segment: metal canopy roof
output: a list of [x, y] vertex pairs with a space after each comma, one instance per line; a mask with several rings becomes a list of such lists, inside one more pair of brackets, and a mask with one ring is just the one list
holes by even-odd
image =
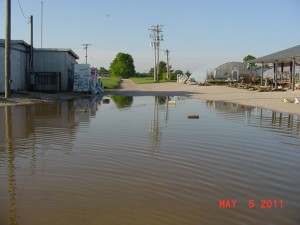
[[277, 59], [278, 61], [278, 63], [291, 63], [294, 57], [299, 63], [300, 59], [300, 45], [299, 45], [291, 48], [290, 48], [274, 53], [249, 61], [249, 63], [274, 63]]

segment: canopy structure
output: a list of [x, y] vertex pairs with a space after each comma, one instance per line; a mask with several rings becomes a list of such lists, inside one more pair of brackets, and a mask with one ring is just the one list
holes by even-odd
[[[277, 87], [277, 81], [278, 65], [280, 64], [282, 68], [285, 66], [290, 66], [291, 76], [291, 87], [294, 91], [295, 85], [295, 69], [296, 63], [300, 65], [300, 45], [293, 47], [274, 53], [265, 56], [249, 61], [251, 67], [251, 63], [261, 63], [262, 65], [272, 63], [274, 66], [274, 77], [275, 87]], [[263, 72], [261, 75], [261, 86], [263, 82]]]

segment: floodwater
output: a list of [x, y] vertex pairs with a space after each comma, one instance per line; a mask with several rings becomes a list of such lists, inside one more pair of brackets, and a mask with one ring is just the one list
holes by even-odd
[[[199, 225], [233, 225], [237, 224], [258, 225], [300, 225], [300, 120], [299, 116], [228, 103], [196, 100], [182, 97], [138, 97], [106, 96], [102, 99], [86, 99], [56, 103], [6, 107], [0, 107], [0, 225], [7, 225], [66, 225], [103, 225]], [[199, 115], [199, 119], [187, 119], [190, 114]], [[167, 104], [168, 100], [176, 101], [176, 105]]]

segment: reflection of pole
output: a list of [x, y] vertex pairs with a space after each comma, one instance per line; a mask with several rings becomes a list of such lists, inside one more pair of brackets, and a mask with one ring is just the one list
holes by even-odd
[[8, 176], [8, 183], [9, 203], [9, 207], [8, 224], [17, 224], [16, 219], [16, 201], [15, 197], [16, 183], [14, 168], [14, 155], [12, 143], [12, 139], [11, 108], [9, 107], [5, 107], [5, 115], [6, 135], [6, 144], [7, 152], [8, 158], [7, 156]]
[[167, 96], [166, 105], [167, 105], [166, 110], [166, 119], [165, 117], [166, 123], [168, 122], [169, 112], [169, 106], [168, 101], [169, 103], [170, 98], [171, 97]]
[[155, 100], [154, 109], [153, 119], [150, 124], [149, 129], [149, 131], [152, 137], [152, 143], [151, 147], [150, 152], [152, 152], [156, 149], [158, 144], [160, 140], [159, 120], [158, 103], [158, 98], [159, 97], [155, 96]]

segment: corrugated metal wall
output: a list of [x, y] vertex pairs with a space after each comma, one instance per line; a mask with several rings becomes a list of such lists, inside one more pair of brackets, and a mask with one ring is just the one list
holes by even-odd
[[69, 53], [65, 52], [61, 52], [41, 51], [34, 51], [34, 72], [60, 72], [61, 74], [61, 90], [65, 91], [66, 90], [68, 89], [67, 82], [67, 59], [66, 55]]
[[[11, 88], [13, 90], [26, 90], [26, 77], [28, 65], [28, 58], [26, 52], [26, 47], [18, 44], [19, 45], [12, 45], [11, 54], [11, 81], [12, 79]], [[5, 48], [0, 47], [0, 93], [3, 93], [5, 90]]]
[[44, 50], [46, 51], [40, 50], [35, 50], [34, 53], [34, 72], [60, 72], [61, 74], [61, 90], [66, 92], [69, 88], [69, 84], [72, 71], [73, 64], [76, 63], [76, 59], [70, 55], [71, 54], [67, 51], [58, 51]]

